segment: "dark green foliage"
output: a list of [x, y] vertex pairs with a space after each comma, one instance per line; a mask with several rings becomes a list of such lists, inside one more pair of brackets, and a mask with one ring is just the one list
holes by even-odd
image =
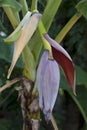
[[[20, 110], [20, 106], [19, 103], [20, 105], [18, 98], [18, 92], [15, 90], [16, 89], [14, 88], [18, 86], [16, 83], [16, 86], [15, 85], [8, 89], [2, 93], [0, 93], [0, 129], [3, 130], [9, 130], [9, 129], [13, 130], [18, 129], [16, 130], [21, 130], [22, 128], [22, 115]], [[9, 63], [4, 60], [1, 60], [0, 58], [0, 86], [4, 85], [7, 82], [9, 82], [9, 80], [6, 81], [7, 73], [7, 71], [9, 67]], [[13, 79], [14, 77], [19, 75], [20, 77], [21, 71], [21, 70], [16, 68], [14, 71], [16, 72], [16, 75], [13, 71], [13, 76], [11, 78]]]
[[16, 11], [20, 11], [22, 7], [20, 3], [19, 5], [19, 2], [18, 2], [14, 0], [15, 1], [9, 0], [0, 0], [0, 7], [6, 6], [7, 7], [11, 6], [10, 7], [12, 8]]
[[[59, 93], [60, 95], [57, 100], [54, 111], [54, 117], [55, 117], [60, 130], [63, 130], [62, 127], [64, 125], [66, 118], [66, 114], [67, 107], [66, 109], [67, 104], [66, 103], [68, 99], [67, 98], [65, 92], [66, 90], [68, 92], [70, 96], [68, 98], [72, 98], [74, 102], [77, 106], [80, 111], [78, 112], [83, 116], [81, 117], [83, 126], [76, 130], [87, 130], [86, 125], [84, 125], [87, 120], [87, 93], [87, 21], [82, 17], [73, 27], [70, 31], [66, 36], [62, 42], [63, 47], [68, 51], [74, 61], [74, 63], [78, 65], [79, 66], [75, 66], [76, 72], [76, 83], [77, 87], [76, 88], [77, 94], [76, 98], [73, 94], [66, 81], [64, 77], [64, 75], [61, 71], [61, 78], [60, 89]], [[22, 128], [22, 118], [19, 104], [17, 100], [18, 96], [18, 92], [15, 90], [15, 86], [12, 86], [9, 92], [9, 89], [4, 92], [0, 95], [0, 130], [21, 130]], [[61, 5], [54, 19], [51, 27], [50, 28], [49, 33], [54, 39], [56, 36], [68, 21], [74, 14], [76, 11], [75, 5], [80, 1], [78, 0], [63, 0]], [[3, 41], [4, 37], [0, 36], [0, 86], [1, 86], [6, 83], [7, 72], [10, 65], [11, 60], [13, 51], [13, 45], [6, 45]], [[7, 35], [11, 33], [13, 29], [6, 16], [2, 9], [0, 7], [0, 31], [4, 31]], [[22, 73], [22, 63], [20, 60], [14, 70], [11, 78], [17, 77], [21, 75]], [[38, 3], [38, 7], [40, 12], [43, 12], [47, 2], [46, 0], [39, 0]], [[78, 11], [80, 11], [87, 19], [87, 11], [84, 14], [84, 10], [87, 10], [87, 5], [84, 8], [80, 9], [81, 3], [79, 3], [77, 7]], [[54, 129], [49, 126], [46, 127], [43, 120], [41, 127], [42, 125], [42, 130], [49, 128], [50, 129]], [[27, 1], [30, 8], [31, 1], [29, 1], [31, 0]], [[87, 1], [83, 0], [83, 5], [85, 1], [87, 3]], [[45, 117], [41, 118], [44, 119], [44, 118]]]
[[87, 0], [81, 0], [77, 5], [76, 7], [78, 11], [82, 13], [85, 18], [87, 19]]

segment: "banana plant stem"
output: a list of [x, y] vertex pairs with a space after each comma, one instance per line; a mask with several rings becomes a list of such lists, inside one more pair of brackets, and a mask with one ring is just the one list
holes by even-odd
[[18, 26], [19, 22], [15, 17], [12, 11], [9, 7], [3, 7], [4, 10], [12, 25], [14, 29]]
[[81, 14], [77, 12], [68, 22], [59, 33], [55, 39], [59, 44], [70, 30], [75, 23], [77, 22], [82, 15], [83, 14]]
[[39, 0], [32, 0], [31, 11], [36, 10], [37, 10], [37, 1]]
[[49, 58], [52, 59], [53, 59], [51, 46], [50, 45], [48, 41], [44, 38], [43, 34], [47, 33], [46, 32], [45, 28], [42, 22], [43, 21], [40, 21], [38, 27], [41, 38], [43, 42], [44, 48], [44, 49], [49, 50]]
[[28, 9], [28, 6], [26, 0], [20, 0], [20, 2], [22, 6], [22, 12], [23, 16], [27, 13]]

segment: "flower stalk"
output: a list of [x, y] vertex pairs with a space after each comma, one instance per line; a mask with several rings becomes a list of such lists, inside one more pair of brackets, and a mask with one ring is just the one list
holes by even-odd
[[36, 10], [37, 10], [37, 1], [39, 0], [32, 0], [31, 11]]
[[40, 21], [38, 27], [42, 41], [43, 41], [44, 49], [49, 50], [49, 58], [52, 59], [53, 59], [51, 46], [50, 45], [48, 41], [43, 37], [43, 34], [47, 33], [46, 32], [46, 31], [43, 24], [41, 20]]

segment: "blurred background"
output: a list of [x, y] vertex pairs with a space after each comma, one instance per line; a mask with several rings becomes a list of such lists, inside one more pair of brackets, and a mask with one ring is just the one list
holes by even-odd
[[[69, 32], [64, 39], [61, 44], [68, 52], [72, 58], [75, 65], [76, 73], [76, 90], [77, 96], [74, 96], [68, 85], [63, 73], [61, 69], [61, 80], [59, 92], [55, 106], [53, 113], [54, 116], [58, 126], [59, 130], [87, 130], [87, 22], [85, 18], [83, 17], [82, 16]], [[17, 83], [16, 86], [13, 86], [10, 88], [1, 93], [0, 94], [0, 130], [21, 130], [22, 128], [22, 116], [21, 112], [20, 103], [18, 99], [18, 93], [15, 89], [18, 85]], [[11, 62], [13, 51], [13, 45], [8, 45], [4, 43], [3, 39], [10, 34], [13, 30], [11, 25], [7, 17], [2, 8], [0, 8], [0, 86], [1, 86], [8, 82], [7, 77], [8, 68], [9, 68]], [[50, 36], [55, 39], [56, 36], [73, 15], [75, 14], [76, 10], [75, 5], [81, 0], [63, 0], [61, 5], [56, 15], [49, 31]], [[21, 56], [20, 59], [17, 64], [15, 68], [11, 77], [11, 79], [12, 79], [21, 75], [22, 75], [22, 69]], [[51, 123], [50, 121], [48, 125], [47, 126], [43, 115], [41, 112], [41, 119], [42, 117], [41, 124], [41, 130], [53, 130], [53, 128]], [[47, 0], [39, 0], [38, 3], [38, 8], [41, 13], [43, 13], [44, 9], [46, 6]], [[29, 7], [31, 6], [30, 4], [30, 0], [27, 0]]]

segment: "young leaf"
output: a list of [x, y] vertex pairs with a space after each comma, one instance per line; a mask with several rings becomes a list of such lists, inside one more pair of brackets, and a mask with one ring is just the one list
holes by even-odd
[[35, 31], [38, 25], [39, 19], [40, 21], [41, 14], [37, 13], [33, 14], [30, 18], [31, 19], [28, 19], [22, 28], [21, 36], [16, 40], [18, 41], [15, 41], [14, 46], [14, 51], [13, 56], [12, 63], [8, 72], [8, 74], [7, 78], [9, 78], [14, 67], [20, 55], [24, 48], [31, 38]]

